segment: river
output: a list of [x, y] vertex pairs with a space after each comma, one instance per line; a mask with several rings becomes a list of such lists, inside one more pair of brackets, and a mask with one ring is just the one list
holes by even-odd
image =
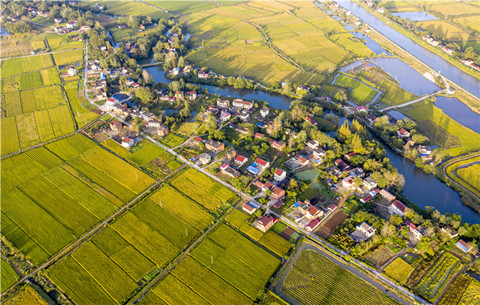
[[[288, 109], [292, 101], [292, 99], [279, 94], [266, 92], [258, 90], [242, 89], [235, 89], [230, 86], [222, 88], [215, 86], [208, 85], [198, 84], [203, 89], [207, 89], [209, 94], [218, 94], [225, 97], [239, 98], [249, 100], [259, 100], [268, 102], [269, 106], [273, 108], [278, 109], [284, 110]], [[155, 82], [161, 82], [169, 84], [172, 81], [165, 76], [165, 71], [158, 67], [151, 67], [145, 69], [153, 78]]]
[[441, 71], [441, 74], [478, 97], [480, 97], [480, 80], [460, 70], [441, 57], [428, 50], [386, 24], [378, 18], [362, 7], [350, 0], [337, 0], [336, 2], [351, 12], [373, 28], [410, 53], [437, 71]]

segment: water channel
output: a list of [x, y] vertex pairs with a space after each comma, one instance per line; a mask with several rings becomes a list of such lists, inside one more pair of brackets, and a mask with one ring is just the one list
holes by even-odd
[[480, 97], [480, 80], [460, 70], [441, 57], [426, 49], [409, 38], [398, 32], [362, 7], [351, 0], [338, 0], [337, 3], [351, 12], [373, 28], [407, 51], [415, 56], [423, 62], [442, 74], [449, 79], [478, 97]]
[[[207, 89], [209, 94], [217, 94], [221, 96], [227, 97], [238, 98], [249, 100], [260, 100], [268, 102], [270, 107], [277, 109], [285, 110], [288, 109], [292, 101], [292, 99], [279, 94], [266, 92], [258, 90], [242, 89], [235, 89], [230, 86], [222, 88], [215, 86], [208, 85], [198, 84], [203, 89]], [[156, 82], [170, 83], [172, 81], [166, 77], [165, 72], [161, 68], [157, 67], [151, 67], [146, 69]]]

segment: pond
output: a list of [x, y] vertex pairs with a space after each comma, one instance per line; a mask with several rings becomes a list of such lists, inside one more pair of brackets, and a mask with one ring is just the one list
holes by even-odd
[[376, 54], [378, 55], [383, 54], [385, 54], [385, 56], [390, 56], [391, 54], [383, 49], [383, 47], [375, 41], [373, 40], [369, 37], [360, 32], [352, 32], [351, 34], [360, 39], [362, 39], [365, 41], [365, 45]]
[[443, 110], [443, 112], [466, 127], [469, 128], [478, 133], [480, 133], [480, 115], [474, 112], [466, 105], [459, 100], [455, 98], [451, 98], [442, 96], [438, 96], [434, 103], [437, 107]]
[[112, 97], [116, 99], [121, 102], [129, 98], [129, 95], [122, 93], [117, 93], [112, 96]]
[[0, 27], [0, 36], [6, 36], [10, 34], [10, 33], [5, 27], [1, 26]]
[[[259, 100], [268, 102], [269, 106], [273, 108], [278, 109], [284, 110], [288, 109], [292, 101], [292, 99], [279, 94], [266, 92], [258, 90], [244, 89], [235, 89], [229, 86], [222, 88], [214, 86], [198, 84], [202, 89], [207, 89], [209, 94], [217, 94], [221, 96], [235, 98], [239, 98], [249, 100]], [[161, 82], [169, 84], [172, 81], [166, 77], [165, 72], [161, 68], [157, 67], [151, 67], [146, 69], [153, 78], [155, 82]]]
[[371, 62], [375, 64], [384, 70], [384, 71], [397, 80], [401, 87], [407, 91], [420, 96], [434, 92], [440, 89], [436, 84], [426, 78], [421, 74], [406, 63], [401, 60], [397, 58], [383, 58], [374, 58]]
[[422, 11], [416, 11], [414, 12], [396, 12], [391, 14], [398, 17], [399, 17], [403, 19], [408, 19], [412, 21], [422, 21], [437, 20], [438, 18], [432, 15]]
[[315, 182], [316, 178], [318, 177], [319, 173], [316, 169], [306, 169], [295, 174], [295, 177], [300, 178], [298, 179], [308, 180], [312, 182], [312, 183]]

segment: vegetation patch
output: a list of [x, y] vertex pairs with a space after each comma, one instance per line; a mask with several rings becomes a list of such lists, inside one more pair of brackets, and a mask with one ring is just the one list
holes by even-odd
[[11, 297], [4, 299], [2, 303], [6, 305], [14, 305], [18, 304], [27, 305], [46, 305], [50, 304], [32, 287], [33, 286], [27, 285]]
[[365, 105], [371, 102], [373, 98], [377, 95], [377, 91], [374, 90], [368, 86], [361, 82], [353, 78], [343, 75], [339, 75], [335, 82], [336, 85], [344, 87], [351, 88], [349, 92], [349, 97], [355, 104], [360, 105]]
[[456, 257], [449, 253], [445, 253], [430, 269], [416, 286], [415, 291], [430, 301], [434, 301], [442, 290], [445, 285], [449, 281], [450, 277], [454, 274], [461, 264], [461, 262]]
[[339, 266], [321, 254], [313, 250], [304, 250], [291, 268], [280, 290], [297, 301], [307, 304], [398, 304], [385, 294], [364, 281], [345, 269]]
[[400, 257], [398, 257], [384, 269], [385, 274], [386, 274], [391, 278], [403, 285], [405, 283], [412, 273], [414, 269], [412, 266]]
[[233, 203], [239, 198], [234, 192], [207, 176], [191, 168], [174, 179], [171, 183], [172, 186], [208, 209], [212, 211], [217, 209], [226, 202]]

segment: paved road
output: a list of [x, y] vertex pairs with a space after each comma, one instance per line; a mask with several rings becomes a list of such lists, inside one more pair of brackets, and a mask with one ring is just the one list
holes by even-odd
[[296, 301], [284, 293], [281, 289], [282, 285], [288, 274], [290, 270], [293, 266], [300, 255], [304, 250], [313, 250], [322, 255], [326, 257], [334, 263], [343, 268], [349, 271], [365, 281], [369, 283], [380, 291], [386, 294], [390, 297], [403, 304], [409, 305], [410, 303], [400, 297], [396, 294], [388, 290], [383, 286], [369, 276], [364, 273], [360, 271], [356, 268], [342, 260], [338, 259], [337, 257], [313, 244], [308, 242], [304, 242], [300, 247], [293, 258], [289, 263], [289, 264], [283, 267], [285, 270], [280, 274], [282, 274], [279, 280], [274, 289], [275, 293], [285, 299], [291, 304], [301, 304]]
[[445, 89], [441, 90], [440, 90], [428, 95], [422, 97], [418, 99], [398, 105], [391, 106], [381, 109], [379, 109], [379, 111], [384, 112], [389, 110], [404, 107], [413, 104], [417, 103], [424, 100], [428, 98], [442, 93], [448, 91]]

